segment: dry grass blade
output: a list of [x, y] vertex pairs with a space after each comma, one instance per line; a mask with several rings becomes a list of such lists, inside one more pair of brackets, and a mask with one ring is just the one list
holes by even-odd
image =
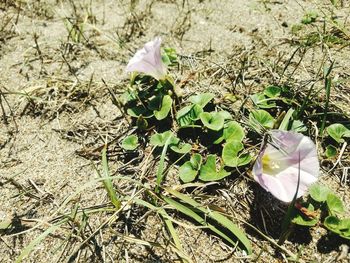
[[[135, 243], [141, 245], [152, 247], [157, 247], [165, 249], [168, 247], [164, 245], [154, 242], [147, 241], [143, 240], [128, 236], [121, 236], [124, 240], [130, 242]], [[171, 244], [170, 244], [167, 246], [171, 248], [171, 250], [172, 250], [182, 258], [188, 262], [190, 263], [194, 262], [189, 257], [180, 250], [179, 250], [174, 246]]]

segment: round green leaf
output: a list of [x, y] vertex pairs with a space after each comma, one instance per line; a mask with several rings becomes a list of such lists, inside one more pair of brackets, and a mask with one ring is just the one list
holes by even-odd
[[342, 124], [336, 123], [327, 127], [327, 132], [333, 139], [339, 143], [343, 143], [344, 141], [343, 137], [350, 137], [350, 130]]
[[318, 202], [323, 202], [327, 200], [327, 195], [331, 193], [331, 190], [327, 187], [323, 185], [319, 184], [312, 184], [309, 189], [309, 193], [312, 199]]
[[264, 127], [267, 128], [273, 128], [275, 121], [274, 119], [267, 111], [263, 110], [255, 110], [257, 111], [253, 111], [249, 114], [249, 118], [251, 125], [256, 126], [257, 126], [257, 122], [258, 123]]
[[195, 95], [190, 97], [189, 100], [191, 102], [194, 104], [196, 104], [203, 108], [215, 97], [215, 95], [211, 93], [203, 93], [201, 94]]
[[232, 118], [231, 114], [227, 111], [219, 111], [218, 114], [222, 116], [224, 119], [225, 120], [231, 120]]
[[214, 133], [213, 136], [215, 139], [213, 143], [215, 144], [219, 144], [220, 143], [224, 140], [227, 142], [235, 140], [236, 141], [241, 141], [244, 139], [245, 135], [244, 130], [238, 122], [234, 121], [229, 121], [228, 123], [224, 124], [224, 129]]
[[139, 144], [138, 143], [138, 137], [135, 135], [130, 135], [123, 139], [121, 146], [123, 149], [128, 150], [133, 150], [137, 148]]
[[335, 216], [329, 216], [324, 220], [324, 224], [326, 228], [333, 232], [337, 234], [341, 237], [346, 239], [350, 239], [350, 219], [348, 218], [340, 220], [340, 219]]
[[188, 114], [188, 113], [193, 107], [193, 105], [189, 105], [187, 106], [186, 106], [182, 108], [178, 111], [176, 115], [176, 119], [178, 119]]
[[340, 221], [339, 228], [341, 231], [344, 230], [348, 230], [350, 227], [350, 218], [346, 218], [344, 219], [343, 219]]
[[226, 143], [224, 147], [223, 146], [222, 157], [224, 162], [226, 166], [232, 167], [236, 167], [241, 166], [248, 164], [251, 160], [252, 159], [250, 155], [248, 153], [244, 154], [240, 154], [238, 153], [244, 149], [242, 148], [244, 148], [242, 143], [238, 141], [231, 141], [227, 143]]
[[210, 112], [212, 113], [204, 112], [200, 114], [200, 118], [204, 126], [211, 130], [218, 131], [222, 129], [224, 125], [224, 119], [222, 115], [216, 112]]
[[190, 105], [183, 108], [177, 112], [176, 117], [177, 120], [180, 126], [180, 127], [187, 126], [193, 124], [194, 124], [195, 121], [198, 120], [200, 115], [203, 111], [203, 110], [199, 105], [193, 104], [195, 105]]
[[324, 225], [330, 230], [337, 230], [340, 223], [340, 220], [335, 216], [329, 216], [327, 217], [326, 217], [324, 221]]
[[205, 181], [215, 181], [220, 180], [228, 176], [230, 173], [225, 170], [224, 169], [223, 167], [219, 167], [219, 169], [216, 168], [216, 156], [214, 155], [209, 155], [205, 164], [201, 166], [199, 177], [200, 180]]
[[270, 101], [273, 99], [269, 98], [266, 98], [264, 94], [260, 93], [255, 93], [257, 94], [250, 95], [250, 97], [253, 102], [256, 106], [260, 108], [264, 108], [269, 109], [267, 108], [272, 108], [276, 107], [276, 104], [273, 102]]
[[143, 117], [148, 118], [153, 116], [152, 112], [148, 110], [148, 109], [141, 105], [139, 106], [137, 106], [130, 108], [127, 109], [127, 114], [131, 116], [136, 118], [142, 115]]
[[157, 120], [161, 120], [167, 117], [171, 109], [172, 105], [172, 100], [170, 96], [169, 95], [165, 95], [162, 100], [162, 104], [160, 110], [154, 110], [154, 116], [155, 116]]
[[241, 141], [244, 139], [245, 135], [244, 130], [238, 122], [234, 121], [229, 121], [224, 129], [224, 133], [223, 134], [224, 138], [227, 142], [232, 141]]
[[184, 154], [190, 152], [192, 148], [191, 144], [186, 143], [184, 144], [179, 143], [181, 144], [177, 145], [173, 145], [169, 148], [175, 152], [180, 154]]
[[[292, 222], [295, 224], [303, 226], [312, 226], [316, 225], [319, 219], [318, 217], [310, 219], [303, 215], [299, 212], [298, 211], [292, 219]], [[310, 212], [314, 211], [314, 207], [312, 204], [308, 203], [302, 205], [308, 209], [306, 210], [312, 211]]]
[[269, 97], [270, 98], [275, 98], [279, 96], [280, 96], [282, 89], [280, 87], [276, 86], [267, 86], [269, 87], [265, 88], [264, 92], [263, 92], [265, 96]]
[[330, 210], [331, 213], [340, 213], [340, 214], [345, 212], [344, 206], [342, 201], [336, 195], [332, 193], [329, 193], [327, 196], [326, 202], [329, 210]]
[[148, 109], [153, 111], [155, 110], [159, 110], [161, 108], [162, 104], [163, 96], [160, 94], [158, 94], [158, 95], [154, 97], [148, 102], [147, 107]]
[[167, 131], [162, 133], [157, 133], [151, 136], [150, 141], [150, 143], [151, 145], [161, 147], [165, 145], [168, 140], [169, 140], [168, 145], [177, 144], [179, 143], [179, 139], [175, 137], [173, 133], [171, 131]]
[[202, 156], [200, 154], [196, 153], [194, 153], [191, 157], [190, 161], [192, 165], [193, 168], [197, 170], [199, 170], [201, 168], [202, 162]]
[[332, 145], [328, 145], [326, 148], [325, 153], [326, 157], [329, 158], [333, 158], [337, 156], [337, 149], [336, 147]]
[[180, 165], [179, 172], [179, 176], [181, 180], [185, 183], [191, 182], [192, 181], [196, 178], [198, 171], [193, 168], [191, 163], [190, 161], [186, 161], [181, 167]]

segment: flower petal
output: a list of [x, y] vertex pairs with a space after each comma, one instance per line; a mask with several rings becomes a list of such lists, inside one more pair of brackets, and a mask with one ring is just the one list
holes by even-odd
[[270, 134], [272, 138], [273, 146], [269, 144], [260, 153], [253, 168], [254, 179], [266, 190], [270, 192], [277, 198], [284, 202], [291, 202], [297, 189], [298, 179], [298, 175], [300, 171], [300, 181], [297, 198], [298, 197], [302, 196], [307, 190], [310, 185], [317, 181], [319, 173], [319, 166], [316, 148], [310, 138], [298, 133], [276, 130], [272, 130]]
[[146, 43], [142, 49], [137, 51], [135, 55], [130, 60], [126, 68], [126, 72], [139, 72], [148, 75], [152, 76], [158, 80], [164, 78], [167, 72], [166, 66], [162, 60], [160, 47], [161, 43], [161, 37], [157, 37], [151, 41]]

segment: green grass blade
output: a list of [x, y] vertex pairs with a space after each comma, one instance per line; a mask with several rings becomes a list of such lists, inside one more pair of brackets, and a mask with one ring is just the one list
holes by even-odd
[[53, 225], [46, 230], [36, 238], [32, 241], [29, 244], [29, 245], [24, 248], [21, 253], [16, 260], [15, 263], [19, 263], [22, 262], [23, 259], [28, 256], [37, 245], [49, 235], [54, 232], [59, 228], [61, 224], [67, 221], [68, 220], [64, 220], [57, 224]]
[[[172, 222], [168, 217], [169, 217], [165, 211], [164, 209], [165, 216], [162, 216], [166, 226], [175, 244], [175, 245], [178, 250], [183, 252], [183, 248], [181, 242], [175, 229]], [[186, 262], [188, 261], [184, 260], [182, 261]]]
[[321, 124], [320, 130], [320, 134], [322, 137], [325, 129], [325, 128], [327, 117], [329, 103], [330, 97], [331, 87], [332, 81], [331, 83], [331, 78], [329, 78], [329, 76], [333, 68], [334, 62], [332, 62], [330, 67], [328, 69], [325, 76], [325, 83], [326, 97], [324, 113], [323, 118]]
[[186, 195], [180, 193], [170, 188], [164, 189], [169, 193], [176, 197], [187, 204], [194, 208], [190, 208], [170, 198], [164, 197], [164, 200], [171, 205], [181, 212], [189, 216], [195, 220], [199, 223], [206, 226], [211, 230], [223, 238], [230, 243], [235, 246], [236, 242], [219, 229], [213, 225], [206, 222], [204, 218], [193, 211], [198, 210], [217, 222], [233, 234], [241, 243], [245, 248], [248, 254], [252, 253], [251, 245], [249, 240], [243, 232], [229, 219], [223, 215], [215, 211], [212, 211], [205, 207]]
[[217, 234], [234, 246], [238, 245], [237, 244], [237, 243], [228, 236], [213, 225], [207, 222], [204, 217], [201, 216], [195, 212], [194, 213], [195, 208], [190, 208], [172, 199], [167, 197], [163, 197], [163, 198], [168, 204], [172, 206], [177, 210], [186, 215], [190, 217], [199, 223]]
[[309, 89], [305, 99], [304, 100], [301, 106], [296, 112], [294, 116], [295, 118], [293, 119], [300, 119], [300, 118], [307, 106], [310, 100], [310, 98], [312, 94], [312, 92], [316, 83], [315, 81], [311, 86], [310, 89]]
[[[113, 186], [112, 181], [111, 179], [105, 179], [104, 181], [103, 179], [103, 184], [106, 190], [111, 201], [118, 211], [119, 208], [120, 210], [121, 204], [121, 203], [119, 199], [118, 198]], [[102, 151], [102, 164], [104, 177], [110, 177], [109, 172], [109, 170], [107, 158], [107, 145], [105, 145]]]
[[[155, 211], [161, 215], [170, 234], [178, 251], [182, 252], [182, 253], [177, 255], [182, 258], [183, 262], [189, 262], [189, 258], [183, 250], [183, 248], [180, 240], [171, 220], [169, 215], [166, 212], [164, 208], [160, 207], [158, 207], [152, 204], [141, 199], [135, 198], [134, 197], [134, 202], [138, 204], [146, 207], [150, 209]], [[183, 258], [182, 254], [187, 256]]]
[[166, 141], [161, 154], [159, 165], [157, 171], [157, 185], [155, 191], [157, 193], [159, 193], [159, 188], [161, 183], [163, 179], [164, 166], [165, 158], [167, 151], [168, 148], [170, 143], [171, 143], [172, 137], [173, 136], [169, 136], [167, 140]]
[[289, 126], [293, 113], [294, 113], [294, 109], [290, 108], [287, 112], [278, 128], [280, 130], [285, 130], [285, 131], [289, 130], [290, 124]]

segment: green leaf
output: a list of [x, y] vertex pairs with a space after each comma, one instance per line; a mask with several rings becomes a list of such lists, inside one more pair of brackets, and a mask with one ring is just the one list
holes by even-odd
[[138, 146], [139, 145], [138, 142], [138, 137], [135, 135], [130, 135], [123, 139], [121, 146], [123, 149], [128, 150], [135, 150]]
[[195, 105], [190, 105], [183, 108], [177, 112], [176, 117], [177, 120], [180, 126], [181, 127], [193, 124], [197, 120], [199, 120], [199, 117], [203, 110], [199, 105], [193, 104]]
[[185, 154], [191, 151], [192, 147], [191, 144], [185, 143], [181, 143], [177, 145], [174, 145], [170, 146], [170, 149], [177, 153], [181, 154]]
[[201, 94], [195, 95], [190, 97], [189, 100], [191, 102], [198, 105], [202, 108], [204, 108], [215, 96], [214, 94], [210, 93], [203, 93]]
[[204, 126], [211, 130], [218, 131], [222, 129], [224, 125], [224, 119], [222, 115], [216, 112], [210, 112], [212, 113], [204, 112], [200, 114], [200, 118]]
[[177, 62], [177, 54], [175, 49], [173, 48], [163, 48], [162, 56], [162, 60], [164, 63], [164, 64], [168, 66], [169, 65], [173, 64]]
[[350, 130], [342, 124], [336, 123], [327, 127], [327, 132], [333, 139], [339, 143], [343, 143], [344, 141], [343, 137], [345, 137], [349, 138], [350, 136]]
[[228, 121], [230, 122], [224, 124], [224, 128], [214, 134], [215, 141], [212, 143], [217, 144], [218, 144], [222, 142], [224, 140], [226, 140], [226, 142], [233, 141], [241, 141], [244, 139], [245, 135], [244, 129], [241, 126], [238, 122], [234, 121]]
[[276, 104], [273, 102], [270, 101], [274, 99], [268, 98], [266, 98], [264, 94], [260, 93], [255, 93], [257, 94], [250, 95], [250, 97], [255, 105], [260, 108], [264, 108], [269, 109], [267, 108], [272, 108], [276, 107]]
[[266, 88], [265, 89], [263, 93], [264, 95], [270, 98], [275, 98], [280, 96], [282, 89], [280, 87], [276, 86], [269, 86]]
[[171, 145], [173, 144], [175, 145], [179, 143], [179, 139], [175, 137], [173, 133], [171, 131], [167, 131], [162, 133], [157, 133], [151, 136], [150, 141], [150, 143], [151, 145], [161, 147], [165, 145], [169, 138], [169, 143], [167, 144]]
[[127, 91], [123, 93], [120, 97], [120, 99], [119, 99], [123, 106], [124, 105], [125, 105], [129, 103], [137, 100], [137, 92], [132, 90], [127, 90]]
[[[249, 118], [251, 125], [256, 127], [258, 123], [264, 127], [267, 128], [273, 128], [275, 121], [274, 119], [267, 111], [263, 110], [254, 110], [256, 111], [252, 111], [249, 115]], [[258, 130], [260, 130], [258, 126]]]
[[333, 230], [337, 230], [340, 223], [340, 220], [335, 216], [329, 216], [325, 218], [324, 223], [324, 224], [328, 229]]
[[335, 158], [337, 155], [337, 149], [336, 147], [332, 145], [328, 145], [326, 148], [325, 153], [326, 157], [329, 158]]
[[309, 189], [309, 193], [312, 199], [318, 202], [324, 202], [327, 200], [327, 196], [331, 193], [331, 190], [327, 187], [323, 185], [319, 184], [312, 184]]
[[146, 130], [148, 127], [148, 121], [141, 115], [137, 118], [136, 122], [137, 128], [140, 130]]
[[242, 148], [244, 148], [242, 143], [238, 141], [231, 141], [227, 143], [226, 143], [224, 147], [223, 146], [222, 157], [224, 162], [226, 166], [232, 167], [236, 167], [248, 164], [252, 159], [250, 155], [248, 153], [244, 154], [240, 154], [238, 153], [244, 149]]
[[160, 94], [157, 95], [151, 99], [150, 100], [147, 105], [147, 108], [152, 111], [157, 110], [159, 110], [161, 108], [162, 102], [164, 96], [163, 96]]
[[11, 227], [12, 227], [13, 220], [11, 219], [6, 219], [6, 218], [2, 221], [0, 221], [0, 234], [2, 230], [6, 230], [10, 228]]
[[242, 127], [238, 122], [234, 121], [229, 121], [224, 129], [224, 130], [223, 134], [224, 138], [227, 142], [232, 141], [241, 141], [244, 139], [245, 135], [244, 129]]
[[340, 214], [345, 212], [344, 206], [343, 203], [340, 198], [338, 198], [335, 194], [331, 193], [330, 192], [327, 196], [326, 202], [329, 210], [332, 214], [334, 213], [338, 213]]
[[221, 115], [224, 120], [232, 120], [232, 118], [231, 114], [227, 111], [219, 111], [218, 114]]
[[[204, 226], [205, 226], [235, 247], [236, 243], [230, 236], [230, 234], [234, 235], [240, 242], [244, 246], [249, 256], [252, 252], [252, 248], [249, 239], [245, 235], [232, 220], [217, 212], [209, 209], [203, 206], [188, 196], [180, 193], [176, 191], [169, 188], [166, 188], [165, 190], [179, 199], [187, 205], [185, 205], [167, 197], [163, 197], [166, 202], [182, 213], [192, 218], [199, 223]], [[206, 219], [208, 217], [216, 221], [216, 223], [224, 227], [228, 231], [223, 231], [221, 230], [213, 224], [209, 223]], [[200, 212], [202, 216], [197, 213]]]
[[127, 109], [127, 114], [131, 116], [136, 118], [140, 116], [142, 116], [146, 118], [152, 117], [153, 115], [153, 113], [143, 106], [141, 105], [139, 106], [137, 106], [130, 108]]
[[[316, 225], [319, 220], [319, 218], [318, 217], [314, 218], [311, 219], [300, 213], [301, 212], [296, 211], [296, 212], [292, 219], [292, 223], [303, 226], [312, 226]], [[313, 205], [309, 203], [306, 203], [302, 205], [308, 210], [312, 212], [315, 211]]]
[[202, 156], [200, 154], [196, 153], [194, 153], [191, 157], [190, 161], [192, 165], [193, 168], [197, 170], [200, 170], [202, 163]]
[[324, 224], [326, 228], [333, 232], [337, 234], [341, 237], [350, 240], [350, 218], [343, 219], [341, 220], [335, 216], [331, 216], [333, 215], [326, 217], [325, 221], [324, 219]]
[[301, 133], [302, 132], [306, 132], [307, 130], [307, 128], [303, 122], [299, 120], [293, 120], [292, 125], [290, 130], [293, 131]]
[[201, 166], [200, 172], [199, 179], [203, 181], [215, 181], [220, 180], [229, 175], [231, 174], [225, 170], [224, 169], [223, 167], [219, 167], [219, 169], [216, 168], [216, 155], [209, 155], [205, 164]]
[[192, 155], [190, 161], [185, 162], [179, 169], [179, 175], [181, 180], [185, 183], [187, 183], [193, 181], [197, 175], [202, 163], [202, 157], [200, 154], [196, 153]]
[[157, 120], [161, 120], [167, 117], [170, 111], [172, 106], [172, 102], [173, 102], [170, 96], [169, 95], [165, 95], [162, 100], [162, 102], [160, 110], [154, 110], [154, 116], [155, 116]]
[[179, 176], [181, 180], [185, 183], [192, 182], [196, 177], [198, 172], [197, 170], [193, 168], [192, 164], [190, 161], [186, 161], [181, 167], [180, 165], [179, 172]]
[[316, 21], [316, 20], [318, 16], [318, 15], [315, 11], [311, 11], [307, 13], [306, 13], [302, 19], [301, 22], [303, 24], [310, 24]]

